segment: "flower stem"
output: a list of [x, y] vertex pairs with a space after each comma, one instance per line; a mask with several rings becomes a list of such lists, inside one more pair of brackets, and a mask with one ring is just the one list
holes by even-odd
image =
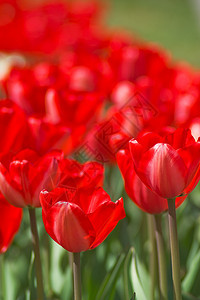
[[73, 253], [73, 271], [74, 287], [74, 300], [81, 300], [81, 277], [80, 260], [80, 253]]
[[177, 300], [181, 300], [182, 299], [181, 292], [181, 287], [180, 268], [179, 248], [178, 239], [177, 229], [176, 216], [175, 203], [175, 199], [168, 199], [168, 213], [169, 227], [170, 243], [171, 251], [172, 271], [173, 282], [175, 299]]
[[33, 208], [29, 208], [30, 223], [31, 227], [32, 239], [35, 257], [36, 276], [37, 284], [37, 296], [39, 300], [44, 300], [44, 290], [43, 283], [42, 270], [40, 254], [39, 245], [39, 240], [36, 221], [35, 209]]
[[0, 299], [6, 299], [6, 291], [5, 276], [5, 269], [4, 260], [4, 256], [2, 253], [0, 256]]
[[157, 257], [156, 252], [157, 252], [156, 248], [156, 244], [154, 226], [154, 218], [152, 215], [148, 214], [147, 213], [148, 222], [148, 226], [150, 245], [150, 265], [149, 265], [151, 281], [151, 286], [150, 299], [153, 300], [154, 300], [155, 290], [156, 286], [157, 268]]
[[159, 275], [159, 283], [160, 287], [161, 297], [162, 300], [166, 300], [168, 299], [167, 292], [167, 279], [166, 262], [165, 251], [163, 235], [162, 230], [161, 219], [161, 215], [154, 215], [154, 221], [156, 237], [157, 250], [158, 256]]

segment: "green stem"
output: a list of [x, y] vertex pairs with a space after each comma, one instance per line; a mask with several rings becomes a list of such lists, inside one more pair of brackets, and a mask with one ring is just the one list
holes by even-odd
[[80, 260], [80, 253], [73, 253], [73, 271], [74, 287], [74, 300], [81, 300], [81, 277]]
[[35, 209], [33, 208], [29, 208], [30, 223], [31, 227], [32, 239], [35, 257], [36, 276], [37, 284], [37, 295], [39, 300], [44, 300], [44, 290], [43, 283], [42, 270], [40, 254], [39, 245], [39, 240], [36, 221]]
[[6, 290], [5, 275], [5, 271], [4, 256], [2, 253], [0, 256], [0, 299], [4, 299], [2, 300], [6, 299]]
[[46, 283], [45, 289], [49, 296], [50, 297], [52, 293], [51, 284], [51, 275], [50, 277], [51, 271], [51, 250], [50, 239], [47, 233], [45, 232], [43, 239], [44, 243], [44, 264], [45, 268], [43, 268], [46, 280], [45, 279]]
[[177, 226], [176, 219], [175, 200], [176, 199], [168, 199], [168, 210], [169, 230], [170, 240], [171, 254], [172, 268], [172, 272], [174, 291], [175, 299], [178, 300], [182, 300], [181, 291], [181, 286], [180, 267], [179, 247], [178, 241]]
[[162, 229], [161, 219], [161, 215], [154, 215], [154, 221], [156, 237], [157, 250], [158, 256], [159, 276], [159, 283], [160, 287], [161, 297], [162, 300], [166, 300], [168, 299], [167, 294], [167, 277], [166, 264], [165, 249], [163, 236]]
[[154, 218], [152, 215], [148, 214], [147, 215], [148, 222], [148, 226], [150, 245], [150, 264], [149, 268], [150, 270], [151, 284], [150, 299], [153, 300], [154, 300], [155, 290], [156, 286], [157, 268], [157, 258], [156, 251], [157, 253], [156, 244], [154, 226]]

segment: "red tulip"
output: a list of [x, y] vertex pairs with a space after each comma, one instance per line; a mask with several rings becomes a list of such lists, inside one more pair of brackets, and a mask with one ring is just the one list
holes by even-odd
[[132, 139], [129, 143], [131, 153], [136, 173], [145, 184], [149, 188], [163, 198], [173, 198], [183, 194], [187, 194], [195, 187], [199, 180], [200, 175], [199, 173], [200, 151], [200, 142], [195, 142], [189, 130], [183, 129], [178, 129], [173, 133], [162, 137], [154, 133], [149, 133], [143, 134], [136, 139]]
[[15, 156], [11, 159], [7, 158], [3, 158], [0, 164], [0, 190], [6, 199], [13, 205], [19, 207], [31, 206], [36, 207], [40, 207], [39, 195], [40, 191], [45, 188], [54, 188], [54, 181], [57, 177], [58, 161], [62, 156], [61, 152], [56, 151], [48, 153], [42, 157], [40, 157], [33, 151], [28, 149], [20, 152]]
[[120, 219], [125, 218], [125, 212], [123, 206], [123, 200], [121, 197], [117, 202], [112, 202], [109, 196], [101, 187], [86, 190], [84, 189], [71, 189], [57, 188], [50, 192], [43, 190], [40, 195], [44, 225], [47, 232], [52, 238], [55, 241], [68, 251], [73, 252], [79, 252], [94, 248], [104, 241], [107, 236], [115, 227]]
[[11, 243], [20, 226], [22, 218], [22, 210], [21, 208], [17, 208], [8, 203], [5, 199], [1, 193], [0, 196], [0, 254], [3, 253], [7, 250]]
[[[167, 210], [168, 206], [167, 199], [161, 197], [149, 189], [141, 180], [137, 175], [134, 169], [134, 165], [130, 153], [129, 149], [124, 150], [124, 149], [117, 152], [117, 162], [123, 177], [126, 191], [131, 200], [141, 209], [146, 212], [152, 214], [159, 214]], [[181, 197], [176, 197], [176, 207], [178, 207], [184, 200], [187, 197], [185, 196]]]

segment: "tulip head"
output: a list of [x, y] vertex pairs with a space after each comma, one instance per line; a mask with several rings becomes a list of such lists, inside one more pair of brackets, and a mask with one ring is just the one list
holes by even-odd
[[62, 157], [62, 153], [59, 151], [52, 151], [41, 157], [40, 158], [35, 151], [27, 149], [20, 152], [16, 155], [10, 159], [6, 157], [1, 160], [0, 165], [0, 189], [5, 198], [13, 205], [17, 207], [26, 207], [24, 206], [40, 207], [39, 192], [44, 188], [54, 189], [57, 180], [58, 162]]
[[147, 187], [160, 196], [164, 198], [173, 198], [183, 194], [187, 194], [195, 187], [199, 180], [200, 147], [200, 142], [196, 142], [192, 136], [189, 130], [183, 129], [177, 129], [175, 132], [162, 137], [154, 133], [146, 133], [140, 136], [137, 140], [135, 139], [130, 140], [129, 145], [131, 155], [136, 173]]
[[88, 250], [96, 247], [105, 240], [108, 235], [115, 227], [120, 219], [125, 218], [125, 212], [123, 206], [123, 200], [121, 197], [117, 202], [112, 202], [108, 194], [100, 187], [98, 188], [92, 188], [87, 190], [83, 189], [65, 188], [57, 188], [49, 192], [47, 190], [43, 190], [40, 194], [40, 199], [42, 207], [42, 212], [44, 225], [47, 232], [52, 238], [55, 241], [68, 251], [73, 252], [79, 252]]

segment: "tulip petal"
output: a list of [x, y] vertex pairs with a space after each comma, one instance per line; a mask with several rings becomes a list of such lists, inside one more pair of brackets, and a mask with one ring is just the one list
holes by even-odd
[[[193, 189], [194, 189], [199, 180], [199, 176], [197, 176], [197, 170], [199, 169], [200, 159], [200, 143], [198, 142], [194, 143], [193, 144], [178, 150], [178, 154], [182, 157], [187, 168], [187, 178], [186, 180], [187, 192], [189, 192]], [[190, 188], [187, 187], [190, 186]], [[193, 182], [192, 184], [190, 183]], [[195, 176], [195, 180], [194, 178]]]
[[13, 161], [17, 160], [19, 161], [26, 160], [33, 164], [33, 163], [39, 159], [39, 157], [36, 152], [30, 149], [25, 149], [21, 151], [15, 155], [12, 159]]
[[134, 164], [135, 167], [138, 167], [140, 160], [145, 150], [142, 145], [137, 142], [137, 140], [133, 139], [132, 138], [129, 142], [129, 147], [130, 151]]
[[155, 144], [160, 143], [161, 143], [163, 139], [162, 138], [161, 136], [153, 132], [142, 132], [142, 133], [138, 135], [137, 141], [143, 146], [144, 149], [145, 147], [145, 151], [154, 146]]
[[110, 202], [106, 202], [101, 205], [92, 213], [88, 215], [88, 217], [91, 223], [92, 223], [96, 233], [96, 237], [94, 243], [90, 246], [90, 250], [96, 247], [105, 240], [109, 233], [114, 229], [117, 224], [119, 220], [120, 220], [126, 217], [123, 205], [123, 198], [118, 199], [115, 203], [111, 201]]
[[45, 189], [40, 192], [40, 201], [43, 211], [43, 212], [45, 215], [48, 211], [55, 203], [60, 202], [68, 202], [72, 203], [75, 198], [76, 192], [77, 194], [77, 189], [71, 188], [65, 189], [67, 188], [61, 188], [59, 187], [49, 192], [46, 190]]
[[167, 143], [171, 145], [174, 149], [177, 149], [185, 147], [187, 145], [194, 144], [195, 140], [191, 134], [191, 131], [188, 129], [182, 128], [178, 128], [177, 130], [172, 133], [167, 135], [165, 138], [165, 143]]
[[57, 174], [56, 172], [58, 168], [58, 164], [57, 160], [53, 158], [49, 163], [49, 164], [40, 165], [39, 169], [36, 168], [34, 174], [35, 172], [35, 177], [33, 181], [31, 183], [32, 201], [32, 205], [35, 207], [40, 207], [40, 203], [39, 196], [41, 190], [44, 189], [48, 189], [50, 190], [54, 188], [55, 186], [55, 179]]
[[18, 189], [22, 194], [24, 199], [24, 203], [25, 201], [27, 205], [31, 205], [32, 201], [31, 202], [30, 188], [29, 173], [31, 173], [30, 169], [34, 169], [33, 168], [30, 163], [26, 160], [22, 160], [22, 161], [15, 160], [10, 163], [9, 169], [9, 173], [11, 180], [12, 187]]
[[64, 202], [58, 202], [50, 208], [45, 216], [43, 216], [44, 225], [49, 235], [58, 243], [64, 248], [68, 251], [73, 252], [79, 252], [88, 250], [93, 242], [95, 238], [95, 232], [88, 218], [82, 210], [75, 204]]
[[117, 157], [117, 162], [125, 182], [125, 189], [128, 195], [133, 202], [141, 209], [148, 213], [153, 214], [158, 214], [163, 212], [168, 209], [167, 208], [167, 200], [159, 196], [152, 191], [148, 188], [146, 186], [140, 179], [136, 174], [132, 160], [129, 151], [122, 150], [118, 152]]
[[103, 184], [103, 181], [104, 169], [102, 164], [95, 162], [88, 162], [84, 164], [80, 164], [80, 163], [74, 160], [68, 159], [63, 159], [59, 164], [60, 174], [61, 172], [60, 177], [59, 186], [66, 187], [74, 187], [72, 186], [79, 188], [83, 187], [85, 188], [101, 185]]
[[6, 251], [10, 245], [14, 236], [17, 232], [20, 226], [22, 218], [22, 212], [23, 212], [21, 208], [17, 208], [9, 204], [5, 199], [1, 193], [0, 195], [0, 220], [1, 218], [0, 227], [0, 254]]
[[99, 187], [97, 188], [88, 189], [87, 192], [83, 189], [79, 189], [77, 192], [77, 200], [79, 205], [86, 214], [88, 214], [92, 213], [101, 205], [106, 202], [111, 202], [110, 196], [105, 192], [103, 188]]
[[175, 197], [179, 195], [183, 192], [186, 183], [185, 180], [187, 172], [187, 169], [182, 158], [178, 154], [170, 145], [166, 144], [159, 143], [157, 144], [143, 155], [138, 168], [136, 171], [140, 178], [151, 190], [155, 192], [159, 195], [164, 198], [171, 198]]
[[11, 180], [9, 175], [7, 171], [1, 163], [0, 164], [0, 190], [6, 199], [13, 205], [18, 207], [22, 207], [26, 206], [26, 204], [24, 198], [20, 192], [14, 188], [11, 184]]

